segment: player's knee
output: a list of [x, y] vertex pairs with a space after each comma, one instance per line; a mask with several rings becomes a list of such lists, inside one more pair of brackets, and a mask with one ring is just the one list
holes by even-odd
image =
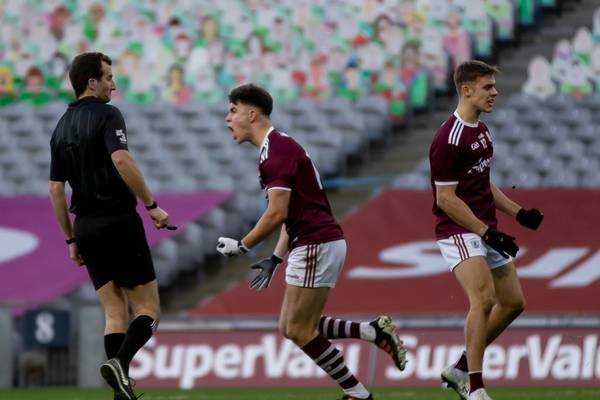
[[288, 324], [285, 328], [285, 332], [282, 332], [285, 337], [290, 340], [296, 344], [302, 345], [310, 340], [311, 336], [313, 332], [312, 332], [304, 326], [297, 324]]
[[495, 297], [491, 294], [483, 294], [471, 300], [471, 308], [479, 310], [485, 314], [489, 314], [496, 303]]
[[134, 311], [135, 318], [136, 317], [143, 315], [145, 315], [150, 317], [154, 320], [158, 322], [160, 319], [160, 309], [157, 307], [140, 307]]
[[525, 299], [523, 298], [519, 298], [513, 300], [505, 306], [509, 311], [512, 317], [515, 318], [519, 316], [525, 309], [526, 305]]

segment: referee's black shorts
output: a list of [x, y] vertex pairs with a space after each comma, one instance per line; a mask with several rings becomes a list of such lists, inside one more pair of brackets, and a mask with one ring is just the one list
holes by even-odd
[[74, 224], [75, 239], [82, 257], [87, 267], [88, 272], [96, 291], [111, 280], [119, 287], [132, 288], [156, 279], [154, 268], [142, 221], [137, 212], [133, 212], [117, 215], [87, 216], [77, 217]]

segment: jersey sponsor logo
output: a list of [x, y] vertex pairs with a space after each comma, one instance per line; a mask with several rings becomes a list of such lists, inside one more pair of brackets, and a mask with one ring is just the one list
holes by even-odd
[[116, 136], [119, 137], [120, 142], [123, 144], [127, 143], [127, 139], [125, 134], [122, 129], [117, 129], [115, 132]]
[[479, 148], [480, 146], [478, 142], [473, 142], [471, 145], [471, 149], [474, 150], [480, 149]]
[[[549, 288], [573, 288], [589, 286], [600, 279], [600, 250], [587, 247], [554, 247], [549, 249], [538, 258], [529, 263], [518, 268], [520, 279], [547, 279]], [[433, 241], [418, 241], [392, 246], [381, 251], [378, 258], [382, 263], [399, 265], [398, 267], [361, 265], [356, 266], [349, 271], [347, 276], [352, 279], [379, 279], [384, 280], [432, 276], [448, 272], [448, 265], [440, 253], [437, 243]], [[524, 255], [527, 249], [523, 247], [519, 253], [517, 259]]]
[[482, 173], [487, 169], [488, 169], [491, 163], [492, 159], [492, 157], [490, 157], [486, 159], [480, 158], [476, 164], [472, 167], [471, 167], [467, 173], [470, 174], [477, 172], [478, 173]]

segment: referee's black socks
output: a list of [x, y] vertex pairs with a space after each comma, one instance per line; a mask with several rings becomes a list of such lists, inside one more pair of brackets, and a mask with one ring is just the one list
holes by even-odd
[[114, 358], [117, 354], [123, 343], [125, 337], [125, 333], [112, 333], [104, 336], [104, 345], [106, 354], [108, 359]]
[[129, 365], [134, 356], [137, 352], [151, 337], [157, 326], [157, 321], [151, 317], [146, 315], [140, 315], [131, 322], [128, 329], [122, 344], [116, 356], [119, 360], [126, 374], [128, 375]]

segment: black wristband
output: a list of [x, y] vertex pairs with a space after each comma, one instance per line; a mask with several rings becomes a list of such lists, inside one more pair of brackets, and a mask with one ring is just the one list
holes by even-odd
[[271, 259], [272, 262], [276, 264], [280, 264], [283, 260], [282, 258], [275, 254], [272, 254]]
[[147, 206], [145, 206], [146, 210], [150, 210], [154, 209], [158, 207], [158, 205], [156, 201], [153, 201], [151, 205]]
[[71, 238], [70, 238], [64, 241], [69, 245], [73, 243], [75, 243], [76, 239], [73, 237]]

